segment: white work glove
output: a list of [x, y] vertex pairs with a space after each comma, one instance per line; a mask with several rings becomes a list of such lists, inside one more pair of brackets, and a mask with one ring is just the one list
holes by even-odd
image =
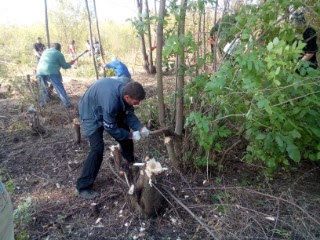
[[136, 131], [132, 132], [132, 139], [135, 141], [139, 141], [141, 138], [140, 132], [139, 131]]
[[140, 130], [140, 134], [142, 138], [144, 138], [148, 137], [150, 133], [149, 129], [145, 128], [147, 127], [142, 127]]

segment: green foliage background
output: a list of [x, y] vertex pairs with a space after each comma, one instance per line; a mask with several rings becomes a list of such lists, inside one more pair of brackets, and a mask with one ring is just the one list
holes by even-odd
[[[186, 125], [192, 127], [193, 134], [198, 143], [207, 153], [213, 150], [220, 152], [224, 139], [232, 133], [245, 137], [248, 141], [246, 160], [250, 161], [261, 160], [270, 171], [305, 160], [320, 161], [320, 104], [319, 71], [308, 67], [307, 63], [299, 61], [304, 46], [294, 27], [286, 16], [290, 5], [312, 9], [312, 16], [319, 20], [320, 12], [320, 2], [290, 1], [280, 1], [270, 0], [261, 5], [248, 5], [241, 8], [236, 17], [236, 25], [229, 30], [240, 29], [241, 44], [232, 58], [223, 62], [218, 71], [212, 74], [203, 74], [193, 79], [187, 88], [188, 95], [199, 107], [189, 104], [193, 111], [189, 114]], [[295, 72], [300, 71], [300, 75]]]

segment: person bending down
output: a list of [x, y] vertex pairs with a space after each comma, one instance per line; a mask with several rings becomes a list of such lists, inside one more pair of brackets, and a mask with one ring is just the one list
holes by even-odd
[[51, 82], [58, 95], [60, 99], [66, 107], [71, 107], [71, 104], [63, 85], [62, 80], [62, 76], [60, 72], [61, 68], [65, 69], [69, 69], [73, 65], [75, 61], [73, 60], [67, 63], [64, 56], [61, 52], [61, 45], [58, 43], [54, 43], [52, 48], [46, 50], [42, 55], [39, 61], [37, 68], [37, 77], [39, 81], [40, 87], [40, 105], [44, 107], [50, 98], [48, 87], [48, 82]]
[[130, 165], [135, 161], [134, 154], [134, 145], [133, 140], [138, 141], [143, 137], [149, 136], [149, 130], [141, 124], [139, 120], [134, 113], [134, 106], [139, 104], [145, 97], [145, 91], [141, 84], [137, 82], [132, 82], [128, 77], [120, 77], [118, 78], [105, 78], [99, 79], [92, 85], [86, 91], [79, 103], [80, 121], [87, 137], [89, 138], [90, 146], [90, 151], [84, 163], [81, 175], [78, 179], [76, 185], [77, 191], [80, 197], [87, 199], [95, 198], [99, 194], [93, 190], [93, 185], [99, 171], [103, 158], [104, 147], [103, 134], [104, 130], [120, 144], [122, 156]]

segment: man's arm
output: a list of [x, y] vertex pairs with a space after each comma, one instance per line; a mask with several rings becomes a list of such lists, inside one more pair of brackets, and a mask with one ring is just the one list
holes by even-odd
[[134, 112], [134, 107], [131, 106], [127, 109], [128, 113], [126, 114], [125, 121], [130, 128], [135, 131], [137, 131], [141, 129], [143, 127], [141, 123], [137, 117]]
[[306, 53], [302, 58], [302, 60], [307, 61], [309, 61], [314, 55], [314, 53]]
[[65, 58], [63, 54], [61, 52], [59, 55], [59, 62], [60, 66], [64, 69], [68, 69], [72, 67], [71, 66], [74, 62], [73, 60], [68, 63], [65, 61]]
[[118, 126], [114, 115], [110, 113], [105, 113], [103, 117], [103, 124], [104, 128], [111, 136], [117, 140], [122, 140], [131, 138], [131, 133], [128, 131], [122, 128], [119, 128]]
[[36, 46], [34, 43], [33, 48], [34, 55], [40, 58], [41, 56], [39, 52], [37, 51]]

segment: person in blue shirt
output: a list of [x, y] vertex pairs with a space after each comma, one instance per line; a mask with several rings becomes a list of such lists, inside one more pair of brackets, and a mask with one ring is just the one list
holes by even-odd
[[13, 214], [13, 210], [11, 201], [9, 195], [1, 181], [0, 182], [0, 239], [10, 240], [14, 240], [14, 233]]
[[94, 182], [99, 171], [103, 158], [104, 147], [103, 134], [104, 130], [120, 144], [123, 158], [131, 165], [135, 160], [134, 155], [134, 147], [133, 140], [138, 141], [143, 137], [149, 136], [149, 130], [141, 124], [139, 120], [134, 113], [134, 105], [138, 105], [145, 97], [145, 91], [140, 83], [131, 81], [126, 77], [120, 77], [118, 78], [102, 78], [97, 80], [94, 84], [90, 86], [84, 94], [79, 103], [79, 107], [80, 121], [85, 133], [89, 140], [90, 144], [90, 151], [84, 163], [81, 175], [78, 179], [76, 186], [79, 196], [86, 199], [91, 199], [97, 197], [98, 193], [92, 190]]
[[110, 68], [114, 69], [115, 73], [117, 77], [126, 77], [130, 79], [131, 79], [131, 75], [126, 65], [120, 61], [116, 59], [113, 59], [113, 60], [105, 65], [105, 68]]

